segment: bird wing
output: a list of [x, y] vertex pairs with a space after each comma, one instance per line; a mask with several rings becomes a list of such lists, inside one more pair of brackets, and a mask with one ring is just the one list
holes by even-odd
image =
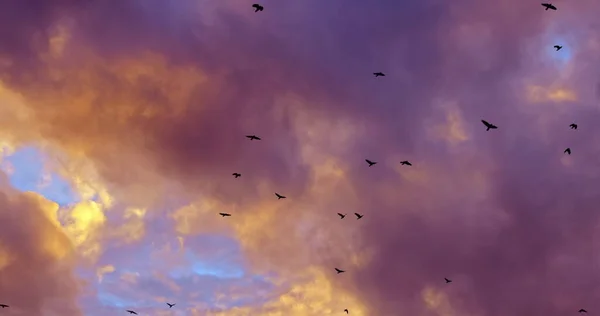
[[484, 120], [481, 120], [481, 121], [486, 127], [490, 126], [490, 123]]

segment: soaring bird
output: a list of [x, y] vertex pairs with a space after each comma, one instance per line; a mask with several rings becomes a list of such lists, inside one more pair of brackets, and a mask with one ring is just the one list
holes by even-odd
[[285, 199], [286, 197], [277, 193], [274, 194], [277, 196], [278, 200], [281, 199]]
[[221, 217], [227, 217], [232, 215], [228, 213], [219, 213], [219, 215], [223, 216]]
[[482, 123], [487, 127], [486, 131], [489, 131], [491, 129], [497, 129], [498, 127], [484, 120], [481, 120]]
[[408, 161], [401, 161], [400, 164], [403, 165], [412, 166], [412, 164]]
[[246, 135], [246, 139], [247, 138], [251, 140], [261, 140], [261, 138], [255, 135]]
[[238, 178], [242, 175], [239, 173], [234, 173], [232, 175], [236, 178]]
[[348, 309], [344, 309], [344, 312], [347, 314], [349, 314], [349, 310]]
[[5, 304], [0, 304], [0, 308], [7, 308], [10, 306]]
[[343, 273], [346, 271], [336, 268], [335, 269], [337, 273], [338, 274]]
[[570, 148], [566, 148], [564, 151], [564, 153], [569, 154], [567, 155], [571, 155], [571, 149]]
[[339, 215], [341, 219], [344, 219], [346, 215], [347, 214], [337, 213], [338, 217]]
[[577, 312], [582, 313], [587, 313], [587, 310], [583, 309], [581, 309]]
[[357, 218], [357, 220], [361, 219], [364, 215], [362, 215], [358, 213], [354, 213]]
[[555, 51], [560, 51], [558, 50], [562, 49], [562, 46], [558, 45], [554, 45], [553, 47], [557, 50]]
[[573, 123], [569, 125], [571, 129], [575, 129], [575, 131], [578, 127], [578, 125], [574, 123]]
[[545, 10], [551, 9], [552, 10], [557, 10], [557, 8], [555, 6], [550, 3], [541, 3], [541, 5], [545, 7]]
[[373, 73], [375, 77], [385, 76], [385, 74], [381, 72], [377, 72]]
[[254, 4], [251, 6], [255, 9], [254, 13], [255, 12], [263, 11], [264, 9], [264, 7], [258, 4]]
[[444, 279], [446, 283], [450, 283], [453, 281], [447, 278], [444, 278]]
[[367, 159], [364, 160], [368, 163], [369, 167], [373, 166], [374, 165], [378, 163], [376, 162], [374, 162]]
[[135, 311], [129, 310], [127, 310], [128, 313], [138, 315]]
[[171, 304], [167, 302], [166, 304], [170, 307], [168, 308], [171, 308], [177, 304]]

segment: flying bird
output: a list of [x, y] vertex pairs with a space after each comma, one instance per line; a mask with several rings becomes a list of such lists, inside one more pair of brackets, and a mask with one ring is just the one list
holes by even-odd
[[555, 51], [560, 51], [558, 50], [562, 49], [563, 46], [557, 45], [552, 46], [557, 50]]
[[369, 167], [373, 166], [374, 165], [378, 163], [376, 162], [374, 162], [367, 159], [364, 160], [368, 163]]
[[277, 196], [278, 200], [281, 199], [285, 199], [286, 197], [277, 193], [274, 194]]
[[453, 281], [447, 278], [444, 278], [444, 279], [446, 283], [450, 283]]
[[341, 219], [345, 218], [346, 214], [338, 213], [337, 213], [340, 217]]
[[552, 10], [557, 10], [557, 8], [555, 6], [550, 3], [541, 3], [541, 5], [545, 7], [545, 10], [551, 9]]
[[482, 123], [487, 127], [486, 131], [489, 131], [491, 129], [497, 129], [497, 126], [494, 125], [484, 120], [481, 120]]
[[573, 123], [569, 125], [571, 129], [575, 129], [575, 131], [578, 127], [578, 125], [574, 123]]
[[166, 303], [169, 307], [170, 308], [171, 308], [177, 304], [174, 304]]
[[412, 166], [412, 164], [408, 161], [401, 161], [400, 164], [403, 165]]
[[129, 310], [127, 310], [128, 313], [138, 315], [135, 311]]
[[582, 313], [587, 313], [587, 310], [583, 309], [581, 309], [577, 312]]
[[354, 213], [357, 218], [357, 220], [361, 219], [364, 215], [362, 215], [358, 213]]
[[254, 4], [251, 6], [255, 9], [254, 13], [255, 12], [263, 11], [264, 9], [264, 7], [258, 4]]
[[246, 139], [247, 138], [251, 140], [261, 140], [261, 138], [255, 135], [246, 135]]
[[346, 271], [336, 268], [335, 269], [337, 273], [338, 274], [343, 273]]
[[571, 149], [570, 148], [566, 148], [564, 151], [564, 153], [569, 154], [567, 155], [571, 155]]
[[5, 304], [0, 304], [0, 308], [7, 308], [10, 306]]
[[348, 309], [344, 309], [344, 311], [346, 314], [350, 314], [349, 313]]
[[385, 74], [381, 72], [377, 72], [373, 73], [375, 77], [385, 76]]
[[219, 215], [223, 216], [221, 217], [227, 217], [232, 215], [228, 213], [219, 213]]
[[234, 173], [232, 175], [236, 178], [238, 178], [242, 175], [239, 173]]

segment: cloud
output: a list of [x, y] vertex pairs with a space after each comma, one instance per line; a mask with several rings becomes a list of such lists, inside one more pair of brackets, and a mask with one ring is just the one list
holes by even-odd
[[0, 196], [0, 219], [4, 225], [0, 233], [0, 295], [4, 304], [10, 305], [10, 311], [16, 315], [83, 315], [76, 302], [80, 286], [78, 281], [72, 273], [74, 248], [67, 235], [63, 232], [57, 219], [57, 205], [34, 193], [18, 193], [7, 187], [7, 179], [3, 176], [2, 183], [2, 192]]
[[[596, 306], [595, 239], [598, 167], [597, 111], [594, 107], [598, 38], [593, 12], [597, 5], [585, 0], [550, 13], [537, 4], [514, 0], [493, 5], [472, 0], [353, 3], [339, 0], [268, 3], [259, 15], [238, 1], [214, 4], [201, 1], [27, 1], [14, 2], [0, 17], [14, 31], [0, 34], [0, 74], [8, 124], [0, 124], [0, 130], [11, 142], [39, 142], [64, 153], [66, 170], [85, 160], [93, 186], [79, 185], [90, 196], [99, 194], [115, 208], [132, 210], [123, 229], [133, 241], [150, 240], [163, 232], [184, 238], [208, 232], [239, 238], [249, 269], [257, 273], [275, 273], [279, 287], [305, 287], [301, 300], [285, 294], [276, 302], [251, 310], [268, 315], [292, 311], [305, 315], [323, 315], [341, 308], [333, 292], [348, 291], [348, 302], [368, 315], [448, 313], [475, 315], [542, 314], [551, 316]], [[549, 46], [547, 30], [554, 25], [568, 25], [576, 31], [560, 31], [574, 45], [573, 56], [563, 67], [553, 67], [554, 59], [542, 52]], [[366, 213], [362, 220], [335, 218], [336, 211]], [[479, 120], [484, 118], [500, 128], [486, 133]], [[561, 163], [563, 149], [571, 145], [574, 155]], [[243, 135], [258, 134], [264, 140], [249, 142]], [[365, 167], [364, 158], [381, 162], [373, 168]], [[567, 130], [572, 120], [580, 123], [580, 131]], [[413, 161], [414, 167], [397, 166], [400, 159]], [[331, 268], [344, 267], [349, 273], [337, 276]], [[217, 218], [218, 211], [233, 212], [232, 218]], [[385, 78], [372, 78], [373, 71], [385, 71]], [[169, 224], [145, 225], [156, 218]], [[443, 276], [456, 280], [452, 285], [443, 284]], [[232, 179], [231, 172], [242, 172], [241, 179]], [[289, 197], [276, 201], [274, 191]]]

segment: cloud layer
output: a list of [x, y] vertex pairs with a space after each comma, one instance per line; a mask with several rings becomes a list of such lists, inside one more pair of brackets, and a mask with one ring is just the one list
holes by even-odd
[[[4, 266], [0, 273], [5, 295], [29, 315], [38, 315], [54, 299], [65, 303], [60, 315], [79, 315], [76, 298], [91, 296], [71, 278], [74, 258], [99, 269], [104, 282], [111, 282], [111, 272], [121, 271], [121, 283], [162, 290], [148, 293], [148, 302], [129, 291], [120, 294], [150, 313], [171, 293], [196, 286], [192, 278], [166, 285], [196, 251], [212, 259], [210, 246], [194, 240], [205, 234], [225, 236], [239, 241], [246, 271], [236, 296], [230, 291], [219, 298], [188, 297], [187, 312], [198, 316], [210, 309], [216, 315], [335, 315], [349, 307], [354, 315], [564, 315], [581, 309], [598, 310], [598, 259], [596, 247], [598, 163], [597, 63], [600, 49], [596, 13], [600, 5], [588, 0], [555, 3], [559, 11], [545, 11], [538, 2], [510, 0], [492, 5], [479, 1], [340, 1], [264, 2], [265, 11], [254, 14], [248, 3], [237, 1], [123, 1], [17, 0], [0, 5], [0, 21], [8, 31], [0, 33], [0, 78], [3, 84], [1, 133], [8, 143], [43, 145], [53, 160], [48, 162], [96, 201], [56, 210], [35, 203], [32, 194], [6, 201], [6, 221], [17, 223], [0, 236], [5, 252], [32, 263]], [[135, 248], [141, 263], [165, 250], [173, 260], [150, 267], [138, 265], [150, 275], [122, 273], [123, 257]], [[17, 284], [11, 278], [27, 274], [28, 265], [46, 277], [35, 277], [40, 296], [25, 303], [25, 283]], [[244, 301], [248, 288], [257, 289], [254, 304]], [[51, 238], [57, 242], [51, 249], [34, 241]], [[11, 208], [32, 214], [19, 222]], [[481, 118], [500, 126], [486, 133]], [[270, 276], [268, 282], [247, 276], [252, 273]], [[243, 136], [256, 133], [263, 140], [250, 142]], [[234, 214], [230, 219], [216, 216], [222, 210]], [[413, 162], [412, 168], [398, 165], [401, 159]], [[366, 215], [359, 222], [351, 215], [355, 211]], [[567, 127], [574, 121], [581, 127], [575, 132]], [[573, 149], [571, 157], [561, 154], [567, 146]], [[334, 266], [349, 272], [335, 276]], [[552, 51], [558, 41], [566, 51]], [[379, 162], [369, 169], [365, 158]], [[376, 71], [387, 73], [383, 78], [372, 77]], [[276, 201], [275, 191], [289, 198]], [[350, 213], [343, 221], [336, 212]], [[60, 223], [51, 216], [61, 212]], [[444, 276], [455, 281], [444, 285]]]

